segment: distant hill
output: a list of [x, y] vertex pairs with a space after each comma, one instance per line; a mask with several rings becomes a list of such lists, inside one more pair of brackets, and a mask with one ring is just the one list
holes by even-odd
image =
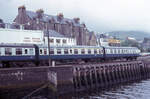
[[108, 32], [109, 35], [114, 36], [118, 38], [125, 39], [127, 37], [132, 37], [137, 39], [138, 40], [143, 40], [145, 36], [146, 37], [150, 38], [150, 33], [142, 31], [111, 31], [113, 32]]

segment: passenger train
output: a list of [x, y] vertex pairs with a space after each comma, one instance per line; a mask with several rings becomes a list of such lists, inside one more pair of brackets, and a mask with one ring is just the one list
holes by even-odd
[[47, 46], [45, 45], [26, 44], [25, 44], [0, 44], [0, 67], [20, 66], [25, 66], [28, 64], [29, 66], [29, 64], [37, 66], [40, 65], [44, 65], [48, 64], [48, 59], [50, 58], [51, 60], [60, 62], [67, 61], [75, 61], [80, 60], [86, 62], [93, 60], [101, 61], [101, 60], [105, 61], [109, 59], [121, 59], [121, 58], [129, 60], [135, 59], [140, 55], [140, 51], [138, 48], [134, 47], [108, 47], [90, 46], [50, 46], [50, 57], [49, 55], [49, 51]]

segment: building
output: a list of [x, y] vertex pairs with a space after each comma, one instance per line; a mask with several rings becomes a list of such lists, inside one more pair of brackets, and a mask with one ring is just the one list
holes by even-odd
[[145, 51], [149, 51], [150, 53], [150, 38], [144, 38], [144, 39], [141, 45], [142, 46], [142, 50]]
[[95, 35], [97, 36], [97, 45], [100, 46], [109, 46], [108, 40], [108, 36], [104, 34], [99, 34]]
[[0, 28], [5, 28], [5, 25], [2, 19], [0, 19]]
[[[16, 28], [16, 26], [12, 24], [5, 24], [3, 28], [2, 26], [0, 29], [0, 35], [1, 33], [0, 39], [0, 43], [16, 44], [20, 43], [21, 44], [46, 44], [47, 46], [48, 42], [48, 38], [47, 33], [46, 31], [36, 30], [24, 30], [23, 27], [20, 27]], [[48, 32], [49, 32], [50, 45], [53, 46], [71, 46], [76, 45], [76, 39], [71, 37], [67, 37], [53, 30], [49, 30]]]
[[96, 38], [94, 33], [90, 34], [90, 31], [89, 31], [84, 23], [81, 24], [80, 20], [79, 18], [69, 19], [68, 18], [64, 18], [64, 15], [61, 13], [56, 16], [49, 15], [45, 14], [43, 10], [41, 9], [40, 9], [35, 12], [31, 11], [27, 11], [25, 7], [26, 6], [20, 6], [18, 9], [18, 14], [14, 20], [14, 23], [17, 25], [23, 25], [24, 27], [24, 29], [31, 30], [41, 30], [48, 29], [53, 30], [67, 37], [69, 37], [76, 38], [77, 42], [77, 45], [96, 45]]
[[109, 34], [98, 34], [96, 35], [97, 37], [97, 42], [98, 46], [120, 46], [121, 45], [121, 41], [112, 37], [112, 36], [107, 35]]
[[16, 29], [4, 28], [0, 28], [0, 36], [1, 34], [0, 39], [0, 43], [6, 43], [4, 44], [9, 43], [9, 44], [13, 43], [14, 45], [14, 43], [29, 44], [43, 44], [43, 33], [42, 31], [28, 30]]
[[109, 38], [108, 41], [109, 46], [117, 46], [117, 47], [121, 46], [121, 41], [113, 38]]
[[124, 46], [137, 47], [139, 48], [140, 47], [140, 43], [134, 38], [132, 37], [128, 37], [124, 40], [122, 40], [121, 45]]

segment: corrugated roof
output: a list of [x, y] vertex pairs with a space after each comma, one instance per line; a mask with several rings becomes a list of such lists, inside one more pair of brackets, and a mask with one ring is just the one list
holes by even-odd
[[[62, 37], [60, 38], [64, 37], [65, 37], [65, 36], [53, 30], [49, 30], [49, 36], [52, 37]], [[47, 33], [47, 31], [44, 31], [44, 36], [48, 36]]]
[[34, 12], [30, 11], [26, 11], [26, 14], [32, 19], [36, 17], [38, 15]]
[[109, 38], [104, 34], [96, 34], [96, 37], [99, 38]]

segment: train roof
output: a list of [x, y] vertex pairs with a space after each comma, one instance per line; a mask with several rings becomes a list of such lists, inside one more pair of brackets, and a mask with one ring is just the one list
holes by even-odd
[[108, 47], [103, 47], [105, 48], [118, 49], [139, 49], [136, 47], [118, 47], [106, 46]]
[[[58, 48], [103, 48], [99, 46], [50, 46], [51, 48], [55, 48], [53, 47]], [[40, 47], [47, 47], [47, 45], [37, 45]]]
[[32, 44], [21, 44], [13, 43], [15, 44], [11, 43], [13, 44], [5, 43], [0, 43], [0, 47], [34, 47], [36, 45]]

